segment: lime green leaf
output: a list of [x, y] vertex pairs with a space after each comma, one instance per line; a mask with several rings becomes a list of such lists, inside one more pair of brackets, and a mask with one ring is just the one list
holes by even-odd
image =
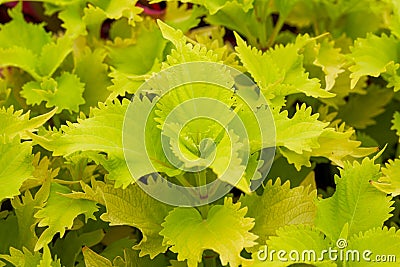
[[381, 191], [385, 192], [386, 194], [390, 194], [394, 197], [400, 195], [400, 159], [395, 159], [394, 161], [390, 160], [386, 163], [385, 167], [381, 169], [383, 176], [381, 177], [376, 181], [371, 180], [370, 183], [374, 186]]
[[168, 40], [172, 42], [175, 47], [170, 53], [167, 57], [167, 62], [162, 64], [166, 67], [172, 65], [176, 65], [182, 63], [198, 61], [217, 62], [223, 63], [228, 65], [232, 63], [232, 61], [228, 54], [225, 53], [225, 51], [216, 51], [209, 49], [203, 45], [199, 44], [192, 40], [189, 41], [187, 37], [183, 35], [182, 31], [176, 30], [170, 26], [160, 20], [157, 21], [157, 22], [161, 30], [163, 37]]
[[330, 42], [326, 39], [319, 44], [318, 54], [314, 62], [315, 66], [320, 66], [325, 74], [325, 85], [326, 83], [325, 89], [329, 91], [334, 86], [336, 79], [340, 73], [344, 72], [343, 68], [346, 62], [344, 55], [340, 53], [340, 49], [334, 47], [335, 42]]
[[[398, 260], [398, 255], [400, 255], [400, 232], [395, 229], [394, 227], [389, 229], [386, 227], [382, 228], [374, 228], [367, 231], [363, 233], [358, 234], [349, 239], [347, 250], [355, 250], [359, 251], [360, 255], [360, 261], [353, 261], [349, 262], [349, 267], [374, 266], [395, 266], [399, 263], [395, 261]], [[367, 250], [371, 252], [367, 254], [371, 262], [367, 261], [362, 257], [362, 253]], [[377, 257], [381, 256], [381, 261], [379, 261]], [[383, 261], [384, 257], [386, 258], [386, 262]]]
[[320, 145], [318, 141], [319, 136], [324, 132], [324, 128], [329, 124], [318, 120], [319, 114], [312, 114], [312, 109], [304, 104], [301, 107], [297, 106], [296, 111], [292, 118], [288, 119], [288, 112], [284, 111], [274, 115], [276, 131], [276, 145], [285, 147], [288, 149], [300, 154], [304, 151], [308, 151], [311, 152], [313, 148], [318, 148]]
[[362, 158], [367, 156], [377, 151], [377, 147], [361, 147], [361, 142], [354, 139], [355, 130], [352, 128], [347, 128], [345, 124], [343, 123], [335, 128], [329, 127], [322, 133], [318, 140], [320, 145], [320, 147], [314, 149], [309, 155], [314, 156], [320, 157], [321, 156], [327, 158], [340, 167], [344, 167], [344, 161], [348, 160], [351, 161], [356, 158]]
[[10, 22], [0, 27], [0, 66], [12, 66], [21, 68], [30, 74], [34, 79], [39, 80], [41, 76], [49, 76], [55, 71], [72, 49], [72, 41], [66, 38], [59, 38], [57, 43], [52, 42], [51, 34], [46, 31], [42, 24], [37, 24], [27, 23], [24, 18], [20, 8], [15, 8], [9, 11], [12, 18]]
[[40, 220], [38, 224], [39, 227], [47, 227], [40, 236], [35, 248], [35, 252], [48, 244], [52, 240], [54, 235], [58, 232], [62, 238], [66, 229], [70, 229], [72, 227], [74, 219], [81, 214], [85, 214], [86, 220], [90, 218], [95, 219], [93, 215], [98, 209], [95, 202], [82, 199], [73, 199], [60, 195], [72, 192], [66, 187], [52, 182], [50, 194], [45, 206], [37, 211], [34, 216]]
[[53, 170], [50, 165], [51, 165], [49, 158], [45, 157], [44, 156], [41, 160], [40, 157], [40, 153], [36, 153], [33, 159], [33, 162], [34, 170], [31, 178], [25, 181], [20, 189], [21, 191], [25, 191], [28, 189], [30, 189], [38, 186], [42, 186], [46, 181], [50, 181], [58, 175], [60, 169], [58, 168]]
[[10, 255], [0, 255], [0, 257], [9, 262], [15, 266], [34, 267], [34, 266], [43, 267], [61, 267], [59, 260], [53, 260], [49, 249], [46, 245], [44, 248], [43, 254], [38, 252], [31, 253], [28, 249], [24, 247], [22, 251], [11, 247], [10, 250]]
[[[308, 224], [312, 225], [316, 215], [316, 207], [314, 203], [317, 196], [315, 190], [309, 192], [309, 187], [301, 187], [290, 188], [290, 183], [286, 182], [282, 186], [279, 177], [274, 185], [270, 179], [264, 188], [263, 194], [259, 196], [256, 194], [242, 196], [239, 200], [243, 206], [248, 206], [248, 211], [247, 215], [255, 219], [255, 225], [251, 232], [259, 236], [258, 243], [263, 244], [272, 236], [276, 235], [276, 231], [281, 227], [288, 225]], [[259, 246], [256, 246], [248, 250], [253, 252], [257, 250]]]
[[[271, 29], [270, 25], [265, 25], [265, 19], [270, 15], [271, 9], [265, 7], [269, 4], [266, 2], [259, 2], [255, 5], [254, 9], [246, 12], [243, 9], [237, 2], [227, 2], [217, 13], [213, 15], [209, 15], [205, 18], [206, 22], [212, 25], [219, 25], [231, 30], [235, 31], [245, 36], [250, 44], [254, 46], [267, 47], [267, 32], [264, 31], [266, 26]], [[262, 16], [256, 16], [256, 12]]]
[[117, 99], [115, 102], [99, 103], [99, 108], [92, 109], [88, 118], [84, 119], [78, 119], [78, 123], [68, 123], [68, 126], [65, 125], [61, 126], [61, 131], [50, 131], [46, 136], [30, 135], [35, 141], [48, 150], [53, 151], [53, 156], [68, 156], [78, 151], [91, 152], [103, 152], [107, 153], [108, 157], [97, 156], [90, 154], [88, 157], [104, 165], [109, 173], [109, 177], [116, 180], [116, 186], [123, 186], [125, 187], [133, 181], [125, 162], [124, 157], [124, 153], [122, 147], [122, 127], [125, 114], [129, 101], [124, 99], [121, 104]]
[[[192, 118], [206, 116], [203, 111], [202, 116], [194, 106], [186, 105], [186, 108], [179, 109], [175, 109], [176, 115], [171, 119], [172, 123], [163, 124], [170, 112], [178, 105], [190, 99], [195, 99], [198, 97], [206, 97], [209, 99], [215, 99], [228, 105], [226, 106], [232, 106], [234, 102], [233, 92], [210, 84], [205, 85], [193, 85], [181, 88], [163, 96], [157, 104], [158, 109], [156, 112], [157, 116], [156, 121], [160, 123], [159, 127], [165, 127], [164, 135], [170, 137], [170, 145], [172, 152], [177, 159], [188, 168], [196, 167], [208, 167], [214, 171], [218, 178], [235, 186], [236, 181], [232, 181], [232, 177], [241, 177], [245, 170], [246, 166], [242, 164], [242, 160], [239, 155], [244, 150], [242, 140], [231, 130], [228, 134], [221, 125], [212, 120], [204, 119], [192, 120]], [[207, 154], [200, 151], [201, 141], [207, 138], [213, 141], [217, 146], [212, 151]], [[213, 102], [209, 102], [210, 107], [204, 107], [205, 110], [212, 110], [209, 117], [213, 114], [222, 114], [227, 110], [214, 106]], [[242, 178], [237, 187], [245, 192], [250, 192], [250, 181], [246, 181]], [[231, 117], [238, 115], [233, 111], [229, 111], [226, 117], [225, 126], [229, 123]], [[153, 144], [157, 139], [156, 134], [151, 140]], [[154, 133], [158, 133], [160, 129], [155, 129]], [[225, 79], [222, 74], [221, 80]], [[176, 132], [182, 128], [180, 133]], [[238, 111], [239, 115], [243, 111]], [[187, 124], [184, 123], [193, 120]], [[157, 157], [163, 159], [166, 157]]]
[[239, 63], [238, 59], [237, 54], [234, 49], [230, 44], [225, 42], [226, 31], [224, 27], [219, 27], [213, 26], [215, 27], [203, 28], [199, 28], [191, 30], [188, 37], [193, 39], [202, 46], [206, 46], [207, 50], [211, 50], [217, 54], [224, 64], [232, 67], [242, 72], [246, 72], [245, 71], [244, 67]]
[[38, 61], [37, 57], [32, 51], [22, 47], [13, 47], [11, 48], [0, 48], [0, 67], [6, 67], [11, 66], [20, 68], [30, 74], [34, 78], [38, 80], [40, 77], [35, 68]]
[[83, 3], [75, 2], [74, 4], [70, 4], [65, 6], [60, 12], [58, 17], [63, 21], [62, 25], [61, 26], [65, 29], [66, 29], [65, 35], [71, 38], [75, 38], [79, 36], [80, 35], [85, 35], [87, 34], [86, 27], [85, 23], [83, 22], [81, 13], [82, 9], [81, 4]]
[[[153, 20], [145, 20], [135, 27], [135, 37], [134, 41], [129, 39], [123, 41], [118, 37], [113, 43], [109, 43], [107, 46], [109, 60], [109, 64], [115, 68], [119, 72], [132, 75], [141, 75], [149, 73], [158, 62], [162, 61], [163, 53], [166, 43], [166, 42], [163, 38], [159, 29], [156, 25]], [[127, 40], [131, 41], [127, 42]]]
[[351, 164], [347, 162], [344, 167], [340, 172], [340, 178], [336, 176], [336, 191], [332, 197], [320, 200], [317, 204], [317, 215], [315, 225], [324, 232], [327, 236], [333, 240], [339, 238], [342, 229], [345, 224], [349, 224], [348, 235], [358, 234], [361, 231], [365, 231], [374, 227], [382, 227], [384, 221], [391, 217], [392, 206], [391, 198], [380, 192], [370, 185], [369, 180], [376, 181], [380, 176], [380, 166], [374, 164], [373, 160], [365, 157], [361, 164], [355, 161]]
[[83, 97], [85, 101], [85, 103], [79, 107], [85, 114], [89, 114], [89, 108], [97, 106], [98, 102], [104, 102], [111, 92], [106, 88], [111, 85], [111, 81], [108, 75], [108, 65], [104, 63], [105, 58], [107, 54], [105, 49], [96, 49], [92, 51], [89, 47], [85, 47], [81, 49], [83, 50], [74, 54], [75, 63], [75, 67], [74, 72], [79, 78], [81, 82], [85, 84], [85, 89], [83, 93]]
[[8, 142], [0, 141], [0, 200], [3, 200], [5, 198], [11, 198], [20, 194], [19, 190], [22, 185], [24, 181], [31, 177], [33, 171], [31, 149], [32, 151], [32, 146], [31, 142], [26, 142], [20, 143], [17, 137], [12, 141]]
[[33, 216], [39, 208], [42, 208], [49, 195], [50, 191], [50, 181], [48, 181], [42, 185], [42, 186], [33, 198], [29, 190], [27, 190], [25, 194], [21, 196], [21, 198], [16, 197], [11, 200], [12, 205], [14, 208], [18, 221], [19, 243], [18, 248], [24, 247], [32, 251], [33, 251], [38, 239], [35, 232], [35, 226], [39, 220]]
[[[156, 116], [155, 112], [152, 112], [147, 119], [146, 129], [145, 131], [142, 130], [143, 120], [146, 120], [143, 116], [137, 116], [137, 114], [144, 113], [152, 109], [152, 104], [148, 97], [144, 97], [140, 99], [136, 96], [133, 100], [135, 104], [131, 106], [132, 108], [128, 109], [125, 122], [130, 131], [135, 132], [137, 137], [127, 139], [129, 149], [124, 152], [131, 154], [126, 154], [132, 162], [131, 163], [143, 167], [134, 174], [138, 177], [134, 178], [139, 178], [143, 176], [154, 172], [154, 168], [158, 172], [166, 173], [172, 177], [182, 172], [178, 169], [169, 162], [164, 152], [161, 141], [161, 129], [159, 129], [158, 124], [155, 120]], [[155, 159], [150, 163], [154, 164], [151, 167], [148, 163], [150, 159]], [[147, 155], [148, 156], [144, 157], [142, 151], [146, 151]], [[159, 112], [159, 116], [163, 117], [163, 113]], [[160, 109], [166, 112], [167, 108]], [[168, 104], [169, 100], [163, 103]], [[146, 140], [144, 142], [140, 140]]]
[[196, 6], [189, 8], [187, 4], [183, 4], [179, 5], [177, 1], [167, 2], [167, 6], [165, 10], [164, 20], [167, 24], [172, 26], [173, 28], [181, 30], [184, 33], [188, 32], [191, 28], [197, 27], [201, 20], [200, 17], [206, 14], [205, 10]]
[[14, 107], [12, 106], [6, 109], [4, 107], [0, 109], [0, 137], [4, 137], [12, 139], [16, 136], [25, 139], [28, 137], [26, 133], [29, 132], [34, 132], [48, 120], [56, 113], [57, 109], [53, 109], [53, 110], [49, 112], [35, 117], [29, 120], [29, 112], [23, 114], [23, 110], [19, 110], [14, 112]]
[[56, 42], [49, 43], [43, 46], [41, 52], [40, 56], [38, 59], [38, 65], [37, 63], [39, 73], [43, 76], [47, 76], [49, 77], [53, 75], [53, 74], [72, 50], [72, 40], [66, 37], [59, 37]]
[[[30, 50], [34, 54], [39, 56], [42, 51], [42, 47], [51, 42], [51, 34], [47, 32], [44, 28], [42, 24], [35, 24], [26, 22], [20, 8], [14, 8], [9, 11], [12, 20], [8, 23], [0, 26], [0, 48], [8, 48], [17, 47], [24, 48]], [[10, 38], [11, 35], [14, 38]]]
[[130, 248], [121, 248], [123, 259], [120, 255], [113, 259], [113, 262], [105, 257], [96, 253], [88, 247], [84, 247], [82, 250], [86, 266], [89, 267], [93, 266], [94, 267], [102, 266], [131, 267], [140, 267], [144, 266], [161, 267], [165, 267], [167, 263], [165, 256], [158, 257], [151, 261], [149, 257], [139, 257], [138, 252], [133, 250]]
[[95, 1], [96, 6], [102, 9], [105, 13], [109, 19], [119, 19], [123, 17], [127, 18], [129, 23], [133, 26], [135, 26], [135, 22], [141, 21], [143, 19], [139, 15], [143, 9], [136, 6], [137, 0], [131, 1], [133, 0], [120, 0], [112, 1], [100, 0]]
[[47, 149], [54, 152], [54, 156], [67, 156], [78, 151], [96, 151], [110, 153], [115, 153], [122, 152], [122, 125], [124, 116], [129, 102], [128, 100], [124, 100], [121, 105], [118, 101], [103, 103], [99, 103], [99, 108], [92, 109], [88, 118], [82, 119], [78, 119], [78, 123], [68, 123], [68, 127], [67, 125], [62, 126], [60, 132], [54, 131], [43, 137], [32, 135], [32, 138]]
[[103, 9], [94, 6], [90, 4], [88, 6], [84, 8], [83, 13], [82, 20], [86, 27], [88, 33], [96, 37], [100, 37], [102, 24], [107, 18], [107, 15]]
[[399, 112], [395, 112], [395, 114], [394, 114], [392, 122], [393, 126], [392, 125], [391, 130], [395, 130], [397, 135], [400, 136], [400, 114]]
[[122, 267], [140, 267], [145, 266], [164, 267], [168, 265], [168, 261], [166, 256], [162, 254], [151, 260], [149, 256], [139, 257], [139, 252], [130, 248], [127, 248], [123, 250], [124, 256], [123, 254], [124, 260], [120, 257], [115, 258], [113, 262], [115, 266]]
[[367, 93], [364, 88], [367, 86], [367, 82], [368, 78], [365, 76], [361, 77], [354, 88], [351, 88], [351, 84], [350, 71], [346, 70], [345, 72], [340, 73], [336, 79], [333, 88], [329, 91], [336, 96], [332, 98], [325, 98], [320, 100], [328, 105], [333, 107], [338, 110], [340, 106], [344, 106], [347, 102], [348, 96], [352, 94], [360, 94], [362, 95]]
[[90, 267], [96, 267], [101, 266], [108, 267], [112, 267], [113, 265], [110, 260], [94, 252], [94, 251], [87, 247], [84, 247], [82, 250], [84, 258], [85, 264], [85, 266]]
[[281, 0], [279, 1], [275, 1], [274, 3], [277, 10], [283, 18], [286, 18], [292, 9], [296, 4], [299, 0]]
[[[136, 250], [132, 250], [132, 247], [137, 243], [137, 239], [131, 239], [131, 237], [124, 237], [122, 238], [117, 240], [108, 245], [101, 253], [101, 256], [103, 256], [110, 260], [112, 260], [119, 256], [119, 257], [123, 257], [124, 255], [124, 250], [128, 249], [138, 253], [140, 252]], [[158, 256], [164, 256], [162, 254]]]
[[48, 266], [55, 267], [61, 267], [60, 261], [59, 260], [53, 261], [52, 256], [50, 250], [46, 245], [43, 249], [43, 254], [39, 264], [38, 267], [50, 267]]
[[101, 216], [101, 219], [110, 223], [110, 225], [127, 225], [138, 228], [143, 233], [143, 238], [139, 244], [134, 247], [134, 249], [140, 249], [140, 256], [149, 255], [152, 259], [160, 253], [165, 253], [167, 246], [162, 244], [162, 238], [159, 234], [162, 228], [161, 224], [164, 219], [172, 208], [171, 207], [156, 200], [148, 195], [137, 185], [131, 185], [124, 189], [117, 189], [108, 185], [102, 189], [107, 212]]
[[42, 258], [40, 253], [39, 252], [31, 253], [28, 249], [24, 248], [21, 250], [16, 249], [12, 247], [10, 247], [10, 255], [0, 255], [0, 259], [1, 258], [9, 262], [15, 266], [39, 266], [40, 262]]
[[[76, 262], [82, 250], [82, 246], [87, 246], [91, 247], [96, 245], [101, 242], [105, 235], [103, 229], [98, 229], [93, 231], [80, 234], [78, 234], [78, 231], [70, 231], [61, 239], [57, 239], [54, 244], [52, 248], [52, 253], [58, 256], [63, 266], [76, 266]], [[100, 225], [97, 227], [101, 227]]]
[[348, 124], [358, 129], [364, 129], [368, 126], [375, 124], [373, 118], [384, 112], [386, 106], [390, 101], [394, 94], [392, 90], [381, 88], [378, 86], [370, 86], [367, 91], [367, 94], [363, 95], [350, 95], [348, 101], [346, 105], [340, 107], [338, 113], [338, 117]]
[[283, 156], [287, 158], [288, 162], [295, 165], [296, 168], [299, 172], [302, 166], [311, 167], [310, 159], [312, 156], [317, 157], [324, 157], [330, 160], [335, 164], [343, 168], [344, 162], [345, 160], [351, 161], [357, 158], [362, 158], [367, 156], [372, 153], [376, 152], [377, 147], [361, 147], [361, 141], [356, 140], [355, 131], [354, 129], [346, 126], [345, 123], [340, 124], [340, 120], [334, 120], [336, 116], [336, 113], [326, 114], [327, 110], [319, 109], [319, 113], [325, 122], [332, 121], [330, 127], [324, 128], [320, 135], [318, 136], [317, 141], [318, 147], [313, 147], [311, 151], [304, 151], [300, 154], [285, 147], [279, 147], [279, 150]]
[[[230, 1], [222, 0], [214, 0], [216, 1], [210, 0], [183, 0], [182, 3], [191, 3], [201, 5], [207, 8], [208, 9], [210, 14], [212, 15], [216, 13], [220, 10], [224, 8], [227, 4], [231, 4], [234, 3], [241, 8], [246, 12], [253, 7], [253, 4], [254, 0], [228, 0]], [[156, 3], [161, 2], [161, 0], [152, 0], [151, 3]], [[173, 2], [176, 0], [168, 0], [168, 2]]]
[[285, 46], [276, 46], [275, 48], [263, 53], [255, 48], [252, 48], [236, 34], [236, 38], [238, 45], [236, 49], [243, 64], [260, 87], [266, 98], [270, 100], [276, 106], [280, 106], [284, 104], [283, 99], [288, 95], [298, 93], [303, 93], [308, 96], [325, 98], [335, 96], [325, 90], [321, 89], [318, 79], [314, 78], [310, 79], [303, 66], [303, 56], [298, 54], [299, 47], [292, 44]]
[[[124, 96], [126, 93], [131, 94], [135, 93], [139, 88], [150, 76], [149, 74], [142, 75], [138, 75], [126, 73], [121, 72], [110, 66], [111, 70], [109, 75], [112, 79], [112, 84], [107, 89], [113, 92], [115, 96]], [[153, 69], [149, 72], [159, 71], [160, 65], [155, 63], [155, 69]]]
[[351, 88], [354, 88], [360, 78], [367, 75], [377, 77], [382, 73], [385, 73], [389, 64], [395, 64], [397, 67], [398, 51], [399, 41], [392, 36], [388, 36], [383, 33], [380, 37], [370, 33], [366, 38], [360, 38], [356, 40], [352, 49], [351, 56], [355, 64], [349, 68], [353, 72], [350, 76], [352, 79], [351, 84]]
[[[123, 17], [127, 19], [130, 25], [135, 26], [135, 22], [141, 21], [143, 19], [138, 15], [142, 12], [142, 8], [136, 6], [137, 1], [123, 0], [110, 1], [96, 0], [87, 5], [85, 1], [77, 1], [65, 3], [59, 3], [58, 12], [60, 10], [59, 17], [63, 22], [62, 27], [66, 29], [66, 35], [75, 38], [81, 35], [87, 35], [89, 30], [89, 34], [94, 34], [95, 37], [99, 37], [101, 26], [105, 19], [109, 18], [110, 19], [117, 20]], [[49, 3], [53, 4], [55, 3], [51, 2]]]
[[[198, 211], [194, 208], [176, 208], [165, 218], [165, 222], [162, 224], [163, 229], [160, 233], [164, 238], [164, 244], [171, 246], [170, 250], [178, 254], [178, 261], [187, 261], [189, 267], [196, 267], [201, 260], [204, 250], [209, 249], [214, 251], [220, 255], [222, 265], [228, 265], [235, 267], [249, 261], [241, 257], [240, 253], [245, 248], [254, 246], [257, 236], [249, 232], [254, 225], [254, 219], [245, 217], [248, 208], [241, 208], [239, 203], [233, 204], [231, 198], [226, 198], [223, 205], [214, 205], [208, 212], [207, 218], [203, 219]], [[197, 242], [189, 242], [188, 236]]]
[[[277, 236], [273, 236], [266, 242], [267, 246], [261, 246], [259, 252], [252, 254], [255, 261], [253, 266], [257, 267], [268, 266], [285, 267], [290, 265], [303, 263], [312, 264], [312, 266], [335, 266], [337, 265], [327, 259], [327, 252], [325, 255], [325, 259], [320, 259], [323, 250], [327, 250], [331, 244], [330, 240], [324, 237], [323, 233], [311, 226], [299, 225], [291, 225], [277, 230]], [[272, 250], [278, 251], [282, 250], [287, 253], [282, 257], [287, 260], [278, 259], [277, 253], [271, 255]], [[305, 253], [303, 255], [303, 251], [310, 252], [309, 254]], [[293, 253], [294, 250], [298, 253]]]
[[81, 83], [79, 78], [75, 75], [67, 72], [65, 72], [56, 78], [44, 78], [41, 83], [34, 81], [26, 83], [23, 87], [22, 96], [27, 99], [27, 104], [39, 104], [44, 100], [46, 103], [46, 107], [58, 107], [58, 113], [65, 109], [69, 111], [79, 112], [79, 105], [86, 103], [82, 96], [84, 89], [84, 84]]

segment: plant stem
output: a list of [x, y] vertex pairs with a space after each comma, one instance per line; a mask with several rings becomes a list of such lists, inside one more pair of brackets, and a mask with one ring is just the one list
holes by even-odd
[[[197, 186], [200, 187], [200, 198], [207, 197], [208, 195], [208, 193], [207, 188], [203, 187], [207, 184], [206, 170], [203, 170], [196, 173], [195, 172]], [[199, 206], [198, 209], [204, 219], [206, 219], [208, 215], [209, 205], [205, 205], [203, 206]]]
[[181, 174], [179, 175], [177, 175], [176, 178], [183, 186], [187, 187], [191, 187], [194, 186], [190, 184], [185, 177]]
[[204, 267], [217, 267], [217, 256], [218, 256], [215, 252], [211, 251], [205, 251], [203, 257], [203, 263]]
[[282, 16], [280, 15], [276, 24], [268, 41], [267, 46], [267, 47], [271, 47], [273, 45], [278, 34], [282, 28], [286, 19], [286, 16]]

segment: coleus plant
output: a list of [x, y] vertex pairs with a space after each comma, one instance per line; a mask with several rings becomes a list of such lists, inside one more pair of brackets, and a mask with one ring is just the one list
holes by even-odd
[[[318, 261], [282, 261], [275, 259], [261, 260], [259, 254], [267, 244], [269, 250], [313, 250], [319, 253], [330, 248], [362, 251], [368, 249], [375, 255], [400, 255], [399, 211], [400, 169], [398, 146], [400, 133], [399, 88], [400, 7], [397, 1], [261, 0], [212, 1], [208, 0], [154, 2], [123, 0], [102, 1], [54, 0], [1, 6], [9, 15], [0, 26], [0, 202], [0, 266], [287, 266], [296, 262], [319, 266], [372, 266], [377, 262], [353, 261], [324, 257]], [[134, 94], [157, 73], [180, 64], [200, 61], [221, 63], [246, 73], [257, 85], [274, 118], [276, 154], [262, 187], [253, 192], [250, 187], [252, 180], [262, 176], [262, 170], [257, 169], [258, 146], [245, 166], [239, 160], [232, 166], [246, 170], [233, 190], [217, 201], [198, 207], [177, 207], [162, 203], [145, 193], [137, 184], [126, 163], [122, 138], [125, 115]], [[189, 99], [177, 91], [160, 100], [154, 111], [145, 138], [152, 144], [152, 158], [159, 172], [172, 182], [199, 185], [193, 174], [174, 168], [166, 161], [161, 145], [155, 142], [171, 109]], [[188, 155], [201, 156], [201, 137], [211, 138], [224, 153], [230, 149], [213, 124], [202, 121], [202, 126], [190, 123], [175, 146], [186, 147]], [[195, 95], [213, 97], [227, 104], [245, 121], [250, 132], [254, 130], [251, 118], [237, 108], [239, 100], [232, 93], [218, 94], [209, 84]], [[203, 182], [219, 178], [223, 155], [217, 154], [219, 161], [202, 172]], [[156, 99], [144, 96], [141, 100], [143, 105]], [[398, 266], [398, 260], [378, 265]], [[338, 240], [346, 240], [346, 247], [339, 247]], [[250, 170], [260, 175], [248, 176]], [[33, 22], [27, 22], [27, 12]]]

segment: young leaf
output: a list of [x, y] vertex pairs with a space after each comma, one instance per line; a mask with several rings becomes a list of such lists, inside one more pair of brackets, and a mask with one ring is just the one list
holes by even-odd
[[162, 225], [163, 229], [160, 233], [164, 238], [163, 244], [171, 246], [170, 250], [178, 254], [178, 261], [187, 261], [189, 267], [196, 267], [202, 259], [202, 254], [207, 249], [211, 249], [220, 255], [222, 265], [227, 265], [229, 262], [229, 266], [236, 267], [248, 261], [240, 255], [241, 251], [245, 248], [254, 247], [257, 236], [249, 232], [254, 226], [253, 218], [244, 217], [248, 208], [241, 208], [239, 203], [233, 204], [231, 198], [226, 198], [223, 205], [214, 205], [208, 212], [208, 217], [204, 220], [196, 208], [185, 208], [179, 207], [170, 212]]
[[39, 219], [38, 227], [47, 227], [40, 236], [38, 241], [35, 246], [35, 251], [39, 250], [48, 244], [52, 240], [54, 235], [58, 232], [62, 238], [65, 232], [65, 231], [73, 226], [73, 222], [76, 217], [81, 214], [85, 215], [86, 221], [90, 218], [95, 220], [93, 213], [99, 210], [95, 202], [83, 199], [73, 199], [60, 195], [72, 192], [68, 189], [70, 188], [54, 183], [52, 183], [49, 197], [44, 207], [40, 208], [35, 214], [34, 217]]
[[317, 215], [315, 225], [331, 239], [335, 240], [339, 238], [342, 229], [345, 224], [349, 224], [348, 236], [376, 227], [381, 227], [386, 220], [391, 217], [390, 211], [393, 211], [391, 198], [380, 192], [370, 185], [369, 180], [376, 181], [380, 176], [379, 165], [375, 165], [372, 159], [365, 158], [361, 164], [355, 161], [351, 164], [347, 162], [344, 167], [340, 172], [340, 177], [336, 177], [336, 191], [332, 197], [318, 201], [317, 206]]
[[[152, 259], [159, 254], [166, 252], [167, 246], [162, 244], [162, 238], [159, 234], [162, 228], [161, 224], [164, 219], [172, 208], [171, 207], [156, 200], [147, 194], [137, 185], [131, 185], [124, 189], [119, 189], [113, 188], [110, 184], [102, 188], [106, 208], [107, 212], [101, 216], [101, 219], [110, 223], [110, 225], [127, 225], [138, 228], [143, 233], [143, 238], [139, 244], [133, 247], [140, 250], [140, 256], [150, 255]], [[150, 209], [147, 207], [153, 207]]]
[[[240, 201], [242, 205], [248, 207], [248, 211], [247, 215], [255, 219], [255, 225], [251, 232], [259, 236], [258, 243], [263, 245], [269, 237], [276, 235], [276, 231], [281, 227], [288, 225], [309, 224], [313, 224], [316, 214], [316, 207], [314, 203], [316, 198], [316, 191], [309, 192], [309, 188], [300, 187], [290, 188], [290, 183], [286, 182], [282, 186], [279, 177], [276, 182], [273, 184], [271, 179], [265, 186], [263, 193], [260, 197], [256, 194], [242, 196], [239, 201]], [[258, 245], [248, 250], [252, 252], [257, 251]]]
[[40, 82], [33, 81], [26, 83], [23, 87], [21, 94], [26, 99], [28, 104], [32, 105], [35, 104], [39, 104], [44, 100], [46, 103], [46, 107], [58, 107], [58, 111], [59, 113], [65, 109], [71, 112], [79, 112], [79, 105], [86, 103], [82, 96], [84, 89], [84, 84], [81, 83], [79, 77], [73, 74], [65, 72], [55, 79], [51, 78], [45, 78]]

